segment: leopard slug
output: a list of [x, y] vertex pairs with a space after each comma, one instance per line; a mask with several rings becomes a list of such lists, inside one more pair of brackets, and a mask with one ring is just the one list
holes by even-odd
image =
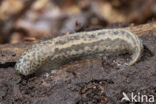
[[141, 56], [143, 49], [143, 45], [141, 40], [136, 35], [131, 32], [127, 30], [121, 29], [101, 29], [103, 30], [98, 30], [86, 32], [80, 32], [72, 34], [61, 36], [47, 40], [31, 45], [20, 57], [17, 62], [15, 68], [17, 72], [25, 76], [37, 72], [35, 71], [46, 70], [55, 69], [72, 61], [78, 59], [76, 58], [82, 57], [99, 54], [103, 53], [118, 54], [122, 54], [126, 52], [132, 54], [131, 60], [128, 65], [132, 65], [136, 63], [139, 59]]

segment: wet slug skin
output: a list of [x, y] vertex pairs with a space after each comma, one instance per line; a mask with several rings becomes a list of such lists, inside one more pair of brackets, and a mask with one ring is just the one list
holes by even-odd
[[95, 54], [105, 53], [122, 54], [126, 52], [132, 53], [132, 58], [130, 62], [129, 61], [129, 65], [133, 65], [134, 64], [140, 59], [143, 49], [143, 45], [141, 40], [136, 35], [131, 32], [127, 30], [121, 29], [104, 29], [100, 30], [85, 32], [81, 32], [67, 35], [61, 36], [34, 44], [27, 49], [21, 56], [18, 60], [15, 67], [18, 72], [19, 73], [26, 76], [27, 75], [35, 73], [36, 71], [43, 70], [55, 69], [60, 67], [61, 66], [68, 63], [70, 60], [91, 55], [97, 55]]

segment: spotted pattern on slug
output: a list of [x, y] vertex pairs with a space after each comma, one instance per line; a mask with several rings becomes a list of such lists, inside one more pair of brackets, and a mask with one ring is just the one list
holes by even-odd
[[34, 44], [28, 49], [24, 52], [17, 62], [15, 67], [17, 71], [21, 74], [26, 76], [27, 75], [31, 74], [37, 71], [44, 71], [46, 70], [59, 68], [61, 66], [68, 63], [69, 62], [77, 59], [78, 58], [96, 54], [105, 53], [122, 54], [126, 52], [132, 53], [132, 59], [129, 63], [129, 65], [133, 65], [134, 64], [140, 59], [143, 49], [143, 45], [141, 40], [134, 34], [127, 30], [119, 29], [102, 29], [104, 30], [99, 30], [87, 32], [81, 32], [67, 35], [61, 36]]

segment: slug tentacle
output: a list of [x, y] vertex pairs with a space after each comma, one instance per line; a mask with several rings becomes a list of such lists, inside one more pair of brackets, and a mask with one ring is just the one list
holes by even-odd
[[132, 65], [136, 63], [140, 58], [143, 50], [143, 46], [142, 42], [136, 35], [131, 32], [127, 30], [119, 29], [102, 29], [104, 30], [99, 30], [87, 32], [81, 32], [67, 35], [61, 36], [48, 40], [37, 43], [33, 45], [25, 51], [19, 59], [16, 64], [16, 69], [20, 74], [27, 75], [34, 73], [36, 71], [44, 70], [55, 69], [69, 62], [78, 58], [97, 54], [106, 53], [121, 54], [127, 52], [132, 53], [132, 59], [128, 65]]

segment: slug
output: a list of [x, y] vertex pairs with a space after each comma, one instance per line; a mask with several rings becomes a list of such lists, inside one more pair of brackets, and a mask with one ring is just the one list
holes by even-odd
[[140, 58], [143, 50], [143, 45], [141, 40], [136, 35], [131, 32], [127, 30], [121, 29], [104, 29], [100, 30], [85, 32], [80, 32], [72, 34], [61, 36], [37, 43], [32, 45], [21, 55], [16, 64], [15, 68], [17, 72], [25, 76], [35, 73], [37, 71], [42, 71], [59, 68], [59, 67], [79, 58], [82, 57], [93, 55], [104, 53], [113, 54], [122, 54], [126, 52], [127, 52], [133, 55], [132, 56], [131, 60], [128, 65], [132, 65], [136, 63]]

